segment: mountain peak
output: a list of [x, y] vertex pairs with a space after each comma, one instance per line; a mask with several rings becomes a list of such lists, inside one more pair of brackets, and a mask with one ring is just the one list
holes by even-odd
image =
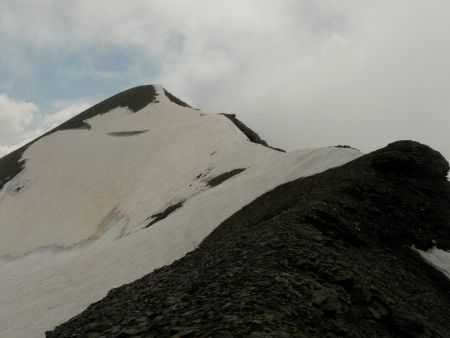
[[[178, 110], [172, 106], [163, 104], [162, 101], [163, 96], [165, 101], [176, 105], [181, 108], [185, 108], [192, 109], [192, 113], [199, 109], [193, 108], [188, 104], [175, 96], [167, 90], [160, 84], [150, 84], [137, 86], [118, 93], [98, 103], [68, 120], [25, 145], [0, 159], [0, 190], [5, 183], [20, 173], [24, 168], [24, 161], [23, 156], [27, 149], [41, 139], [57, 132], [73, 130], [91, 130], [92, 126], [92, 121], [119, 108], [125, 108], [134, 113], [142, 110], [150, 104], [156, 104], [159, 108], [155, 106], [153, 110], [167, 113]], [[276, 150], [281, 149], [271, 147], [253, 131], [231, 114], [223, 114], [247, 137], [249, 141], [269, 147]], [[137, 135], [136, 130], [114, 131], [109, 132], [113, 135]], [[107, 119], [103, 119], [103, 123], [109, 125]], [[199, 113], [201, 117], [211, 114]], [[126, 124], [126, 118], [121, 121]]]
[[[0, 160], [0, 276], [0, 303], [9, 305], [0, 310], [0, 337], [36, 337], [77, 315], [90, 304], [99, 300], [110, 290], [132, 282], [149, 273], [149, 277], [110, 293], [107, 300], [47, 336], [79, 336], [97, 336], [92, 330], [99, 322], [108, 337], [116, 327], [137, 331], [133, 323], [152, 324], [144, 330], [156, 330], [154, 336], [211, 334], [220, 336], [230, 328], [231, 336], [247, 336], [253, 330], [257, 336], [278, 336], [279, 331], [291, 336], [325, 336], [329, 333], [356, 332], [370, 328], [372, 336], [386, 336], [388, 332], [413, 334], [408, 309], [421, 316], [434, 307], [435, 323], [421, 325], [445, 332], [449, 324], [447, 295], [449, 282], [435, 277], [439, 272], [422, 260], [420, 250], [450, 248], [449, 214], [450, 186], [445, 177], [450, 166], [439, 153], [424, 145], [411, 141], [400, 141], [365, 156], [348, 146], [298, 150], [287, 153], [276, 151], [233, 114], [212, 114], [194, 109], [159, 85], [145, 85], [128, 89], [97, 104]], [[148, 291], [148, 304], [129, 302]], [[147, 319], [132, 317], [137, 313], [151, 313]], [[188, 333], [173, 329], [189, 325]], [[273, 304], [280, 304], [289, 311], [274, 309]], [[298, 314], [299, 321], [292, 320], [292, 313]]]
[[405, 175], [411, 175], [423, 178], [436, 179], [446, 179], [449, 169], [449, 164], [445, 158], [437, 151], [423, 144], [413, 141], [403, 140], [391, 143], [387, 146], [382, 155], [379, 156], [374, 163], [375, 166], [381, 170], [387, 172], [396, 172]]
[[90, 129], [89, 124], [85, 122], [85, 121], [98, 115], [104, 114], [116, 108], [125, 107], [131, 111], [136, 112], [142, 109], [151, 103], [159, 103], [158, 97], [162, 95], [166, 96], [170, 101], [184, 107], [192, 108], [190, 106], [179, 99], [169, 92], [160, 84], [155, 84], [153, 85], [141, 85], [125, 90], [106, 99], [77, 115], [46, 134], [48, 134], [60, 130], [85, 128]]

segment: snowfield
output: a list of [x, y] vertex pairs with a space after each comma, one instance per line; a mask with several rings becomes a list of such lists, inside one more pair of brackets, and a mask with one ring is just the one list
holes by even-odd
[[[195, 249], [203, 239], [223, 221], [262, 194], [288, 181], [315, 174], [345, 163], [362, 155], [358, 150], [334, 147], [302, 150], [284, 153], [253, 143], [225, 116], [207, 113], [175, 104], [168, 99], [161, 86], [157, 86], [157, 101], [134, 113], [122, 106], [86, 121], [92, 129], [76, 129], [59, 131], [42, 138], [30, 146], [22, 157], [26, 159], [25, 170], [5, 184], [0, 193], [0, 337], [43, 337], [45, 332], [66, 321], [106, 295], [108, 290], [133, 281], [161, 266], [169, 264]], [[241, 167], [246, 169], [214, 187], [208, 186], [208, 180]], [[158, 214], [165, 214], [165, 218], [155, 219]]]
[[437, 248], [433, 248], [427, 251], [417, 250], [422, 257], [430, 264], [439, 270], [443, 273], [450, 279], [450, 252]]

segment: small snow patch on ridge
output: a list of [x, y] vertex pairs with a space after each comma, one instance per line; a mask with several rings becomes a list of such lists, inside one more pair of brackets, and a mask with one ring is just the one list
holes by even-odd
[[449, 252], [435, 247], [427, 251], [416, 249], [423, 258], [430, 264], [442, 272], [450, 279], [450, 252]]

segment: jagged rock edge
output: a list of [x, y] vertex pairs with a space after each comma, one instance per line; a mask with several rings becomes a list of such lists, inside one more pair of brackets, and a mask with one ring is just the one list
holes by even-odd
[[261, 139], [259, 135], [251, 129], [236, 117], [236, 114], [232, 114], [222, 113], [219, 115], [222, 115], [226, 117], [245, 135], [251, 142], [263, 145], [274, 150], [282, 152], [286, 152], [285, 150], [278, 148], [270, 146], [265, 140]]

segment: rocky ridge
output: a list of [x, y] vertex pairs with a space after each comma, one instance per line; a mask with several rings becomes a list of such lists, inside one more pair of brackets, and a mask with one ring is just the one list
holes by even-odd
[[434, 246], [448, 250], [450, 245], [450, 184], [446, 178], [449, 168], [447, 161], [437, 152], [426, 146], [412, 141], [400, 141], [339, 167], [285, 184], [263, 195], [225, 221], [205, 239], [197, 249], [170, 265], [159, 269], [132, 283], [110, 291], [106, 297], [66, 323], [47, 333], [47, 337], [323, 337], [450, 337], [450, 281], [439, 271], [424, 261], [416, 249], [426, 250]]

